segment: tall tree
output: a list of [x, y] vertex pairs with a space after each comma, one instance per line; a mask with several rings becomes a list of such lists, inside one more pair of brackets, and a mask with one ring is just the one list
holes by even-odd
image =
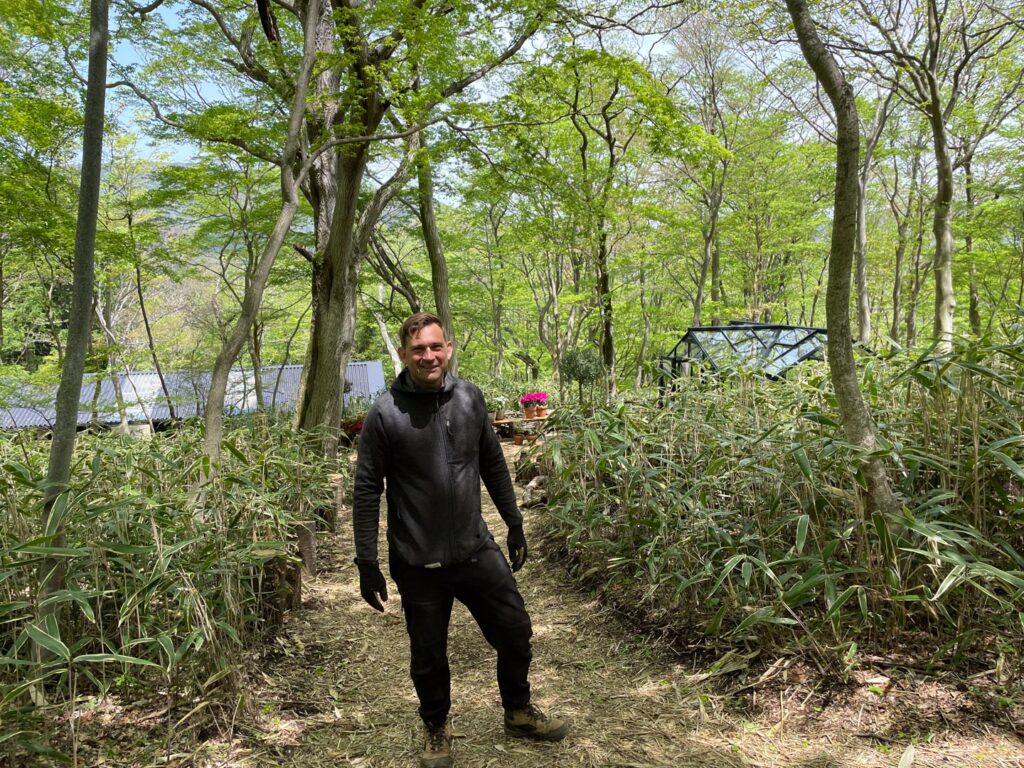
[[842, 71], [819, 37], [816, 26], [804, 0], [786, 0], [802, 53], [822, 85], [834, 110], [836, 122], [836, 180], [829, 266], [829, 279], [826, 306], [828, 337], [828, 363], [844, 430], [851, 441], [864, 451], [863, 468], [866, 483], [868, 511], [872, 513], [894, 513], [900, 508], [880, 456], [875, 426], [860, 389], [853, 351], [849, 309], [851, 289], [851, 277], [856, 239], [860, 128], [854, 93]]
[[[951, 351], [954, 332], [955, 293], [953, 283], [954, 221], [954, 154], [950, 144], [949, 122], [964, 94], [964, 85], [973, 69], [986, 59], [1012, 43], [1024, 30], [1024, 13], [1019, 4], [996, 0], [967, 4], [949, 4], [940, 0], [920, 0], [909, 5], [893, 0], [860, 0], [856, 5], [860, 24], [837, 23], [834, 28], [844, 47], [872, 62], [882, 59], [889, 62], [890, 68], [875, 67], [876, 76], [886, 78], [906, 102], [922, 112], [929, 122], [936, 167], [937, 187], [933, 210], [935, 301], [933, 332], [939, 352]], [[871, 34], [852, 34], [869, 30]]]
[[[55, 503], [69, 487], [72, 460], [76, 439], [79, 407], [86, 354], [89, 344], [93, 300], [94, 260], [100, 190], [105, 109], [108, 42], [108, 0], [90, 0], [90, 14], [88, 74], [85, 98], [82, 162], [74, 254], [73, 291], [67, 350], [56, 399], [56, 417], [52, 435], [41, 523], [42, 531], [55, 549], [64, 545], [62, 521], [66, 506]], [[64, 587], [65, 570], [62, 556], [45, 556], [40, 565], [38, 616], [42, 631], [52, 630], [57, 603], [45, 601], [49, 594]]]

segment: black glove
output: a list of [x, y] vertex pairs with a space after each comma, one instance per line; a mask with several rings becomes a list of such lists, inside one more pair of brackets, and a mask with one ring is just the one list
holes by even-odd
[[364, 600], [372, 607], [381, 612], [385, 610], [380, 600], [387, 602], [388, 597], [386, 581], [380, 569], [378, 562], [368, 560], [362, 561], [356, 558], [355, 563], [359, 569], [360, 593]]
[[522, 525], [508, 527], [508, 533], [507, 544], [512, 571], [515, 572], [522, 568], [527, 559], [528, 553], [527, 543]]

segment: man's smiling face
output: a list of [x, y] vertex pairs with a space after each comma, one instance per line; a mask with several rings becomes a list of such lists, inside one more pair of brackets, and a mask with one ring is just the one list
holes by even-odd
[[443, 383], [444, 376], [452, 351], [452, 343], [445, 338], [442, 326], [435, 324], [428, 324], [407, 339], [405, 346], [399, 349], [399, 357], [407, 367], [414, 384], [421, 389], [440, 389]]

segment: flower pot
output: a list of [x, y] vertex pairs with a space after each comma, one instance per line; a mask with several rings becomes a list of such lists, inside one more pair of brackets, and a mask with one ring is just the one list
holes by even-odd
[[537, 416], [537, 408], [533, 406], [525, 406], [524, 411], [525, 417], [529, 419], [536, 418]]
[[515, 445], [524, 445], [524, 435], [520, 433], [513, 434], [513, 441]]
[[536, 417], [546, 417], [548, 414], [548, 409], [546, 405], [537, 406], [536, 411]]

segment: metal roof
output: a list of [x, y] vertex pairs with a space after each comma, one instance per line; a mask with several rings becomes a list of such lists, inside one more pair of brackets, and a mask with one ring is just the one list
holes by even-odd
[[[117, 389], [128, 423], [162, 422], [171, 419], [168, 398], [155, 371], [131, 371], [92, 377], [83, 382], [78, 419], [78, 425], [121, 423]], [[51, 428], [55, 420], [56, 387], [21, 385], [13, 388], [5, 398], [0, 399], [0, 429]], [[189, 418], [203, 413], [211, 376], [210, 372], [164, 372], [164, 379], [177, 418]], [[260, 372], [264, 408], [272, 409], [295, 408], [303, 367], [299, 365], [264, 366]], [[357, 398], [374, 399], [385, 387], [382, 364], [378, 361], [350, 362], [345, 376], [352, 386], [343, 396], [346, 404]], [[255, 411], [257, 406], [255, 375], [253, 369], [236, 368], [230, 371], [225, 399], [225, 413], [233, 415]]]

